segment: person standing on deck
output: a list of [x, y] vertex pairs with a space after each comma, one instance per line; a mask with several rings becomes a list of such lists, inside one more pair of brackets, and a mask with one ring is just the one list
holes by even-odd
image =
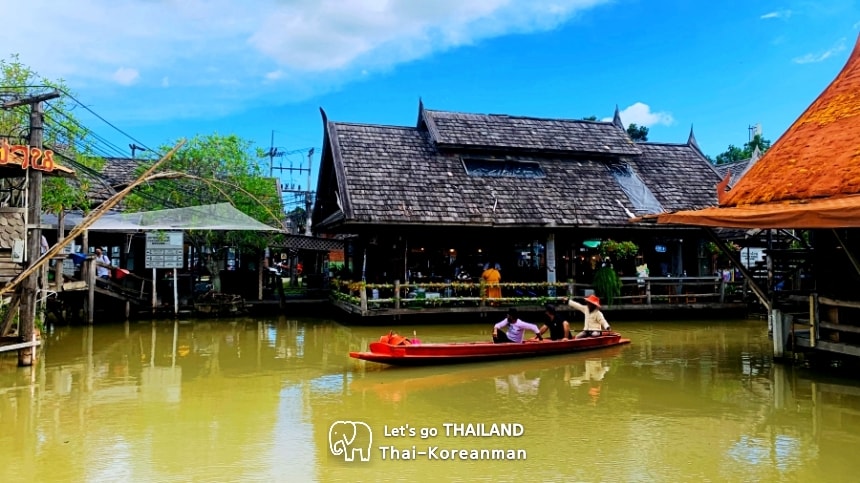
[[[494, 268], [488, 264], [485, 265], [485, 269], [482, 274], [481, 277], [484, 283], [488, 285], [486, 289], [487, 297], [493, 299], [501, 298], [501, 289], [498, 285], [501, 280], [501, 275], [498, 268], [500, 264], [496, 263]], [[497, 301], [492, 303], [497, 305]]]
[[100, 247], [96, 247], [95, 250], [95, 257], [96, 261], [108, 266], [97, 264], [96, 267], [96, 274], [98, 278], [106, 280], [110, 278], [110, 274], [111, 260], [105, 255]]
[[587, 337], [596, 337], [601, 335], [602, 331], [609, 331], [611, 328], [600, 310], [600, 301], [598, 297], [592, 294], [584, 298], [586, 305], [575, 302], [573, 299], [568, 300], [567, 304], [585, 315], [584, 330], [575, 336], [576, 339]]
[[[495, 343], [520, 343], [523, 341], [524, 331], [529, 330], [535, 333], [538, 340], [541, 340], [540, 330], [536, 325], [523, 321], [518, 318], [518, 312], [516, 308], [508, 308], [507, 317], [495, 325], [493, 331], [493, 339]], [[508, 325], [507, 333], [500, 330]]]

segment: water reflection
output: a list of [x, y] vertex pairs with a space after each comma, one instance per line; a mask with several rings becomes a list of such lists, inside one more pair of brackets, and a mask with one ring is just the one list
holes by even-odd
[[[860, 387], [854, 382], [771, 364], [766, 326], [757, 322], [693, 323], [627, 323], [623, 330], [632, 345], [564, 356], [428, 368], [391, 368], [347, 358], [348, 351], [365, 349], [383, 330], [376, 328], [347, 327], [325, 320], [280, 318], [276, 319], [235, 319], [211, 322], [166, 322], [59, 328], [47, 334], [41, 357], [34, 368], [17, 369], [14, 353], [0, 356], [0, 481], [191, 481], [357, 481], [399, 479], [420, 481], [521, 479], [549, 481], [630, 481], [753, 480], [848, 481], [853, 475], [853, 448], [860, 436]], [[453, 448], [523, 448], [529, 452], [525, 461], [380, 461], [378, 449], [372, 462], [354, 466], [328, 453], [328, 427], [336, 420], [364, 420], [373, 430], [377, 445]], [[521, 423], [526, 433], [518, 438], [385, 437], [385, 429], [402, 425], [443, 430], [445, 423], [493, 424], [502, 422]], [[422, 327], [423, 341], [472, 340], [490, 336], [485, 325]]]

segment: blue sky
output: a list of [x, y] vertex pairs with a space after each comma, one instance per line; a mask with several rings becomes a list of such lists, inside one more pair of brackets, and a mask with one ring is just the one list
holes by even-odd
[[[860, 5], [853, 0], [799, 1], [491, 0], [258, 0], [249, 3], [229, 0], [81, 0], [74, 2], [29, 0], [28, 9], [42, 12], [37, 23], [5, 21], [0, 38], [6, 56], [19, 53], [21, 61], [48, 79], [63, 78], [81, 102], [143, 144], [153, 147], [196, 134], [235, 133], [267, 149], [273, 132], [276, 146], [289, 151], [322, 146], [321, 106], [332, 120], [414, 126], [419, 96], [430, 109], [567, 118], [610, 117], [618, 104], [623, 122], [649, 126], [651, 141], [685, 142], [692, 124], [702, 150], [713, 157], [729, 145], [746, 143], [749, 125], [761, 123], [765, 138], [775, 141], [839, 72], [853, 47], [860, 27]], [[79, 108], [76, 112], [94, 132], [123, 148], [132, 141]]]

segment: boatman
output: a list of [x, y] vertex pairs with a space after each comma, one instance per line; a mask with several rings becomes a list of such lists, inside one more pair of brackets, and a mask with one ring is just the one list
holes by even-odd
[[586, 337], [598, 337], [607, 331], [611, 331], [611, 327], [605, 318], [601, 310], [600, 301], [596, 295], [592, 294], [584, 298], [585, 304], [581, 304], [569, 298], [566, 303], [571, 307], [583, 313], [585, 317], [583, 330], [575, 336], [575, 340]]
[[[529, 330], [535, 333], [538, 340], [541, 340], [540, 329], [534, 324], [523, 321], [518, 318], [518, 313], [517, 309], [512, 307], [507, 310], [507, 317], [495, 325], [493, 331], [493, 339], [495, 343], [522, 343], [524, 336], [524, 331]], [[501, 331], [505, 326], [509, 326], [507, 332]]]

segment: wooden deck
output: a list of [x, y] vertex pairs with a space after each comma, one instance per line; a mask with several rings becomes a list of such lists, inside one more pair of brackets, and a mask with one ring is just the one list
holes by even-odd
[[[363, 284], [355, 282], [338, 282], [333, 291], [333, 303], [342, 313], [363, 317], [399, 317], [418, 314], [484, 314], [502, 311], [513, 305], [524, 312], [543, 312], [545, 303], [563, 304], [566, 297], [580, 297], [593, 291], [591, 284], [563, 283], [529, 283], [515, 282], [498, 284], [502, 291], [502, 298], [489, 298], [480, 294], [487, 294], [485, 285], [453, 282], [401, 284], [397, 281], [393, 284]], [[741, 292], [741, 284], [725, 281], [718, 277], [623, 277], [621, 295], [603, 303], [605, 312], [643, 314], [716, 311], [744, 311], [747, 307]]]

